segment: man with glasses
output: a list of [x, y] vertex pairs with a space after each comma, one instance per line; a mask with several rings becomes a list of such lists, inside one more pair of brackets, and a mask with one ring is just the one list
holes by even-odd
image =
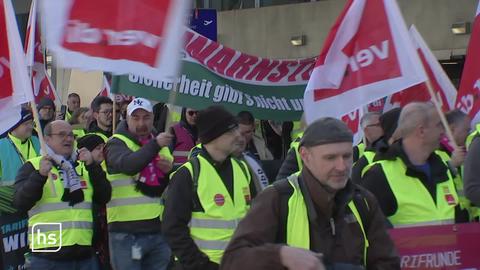
[[46, 97], [45, 97], [40, 100], [40, 101], [37, 106], [38, 111], [39, 113], [40, 127], [42, 132], [47, 123], [48, 123], [54, 120], [55, 120], [55, 106], [54, 102], [50, 99]]
[[[113, 102], [110, 98], [103, 96], [98, 96], [94, 98], [91, 104], [91, 108], [93, 113], [92, 115], [94, 119], [87, 127], [87, 132], [95, 134], [101, 137], [104, 141], [106, 143], [108, 139], [112, 135], [113, 131]], [[120, 115], [120, 109], [116, 113], [116, 117], [115, 121], [118, 122]]]
[[174, 254], [178, 259], [178, 269], [217, 269], [224, 251], [239, 221], [246, 214], [251, 200], [255, 194], [255, 188], [248, 169], [243, 163], [230, 156], [237, 149], [243, 146], [243, 139], [238, 128], [236, 118], [222, 107], [218, 106], [212, 106], [200, 112], [197, 118], [197, 125], [199, 132], [199, 138], [202, 145], [201, 151], [196, 157], [191, 159], [177, 170], [172, 178], [165, 204], [165, 211], [163, 218], [162, 230]]
[[[25, 213], [14, 208], [12, 204], [12, 200], [14, 192], [14, 182], [18, 169], [29, 159], [39, 156], [39, 141], [36, 136], [32, 136], [33, 126], [33, 117], [31, 111], [22, 108], [20, 120], [10, 130], [4, 138], [0, 139], [0, 227], [9, 226], [12, 224], [25, 224], [16, 230], [14, 235], [0, 231], [1, 237], [5, 239], [9, 237], [15, 236], [27, 233], [28, 229], [26, 225], [28, 217]], [[24, 262], [24, 253], [28, 251], [28, 247], [11, 248], [7, 242], [3, 242], [3, 251], [9, 251], [2, 254], [0, 253], [0, 258], [4, 256], [3, 265], [0, 259], [0, 268], [5, 269], [18, 269]]]
[[379, 140], [383, 135], [383, 130], [380, 123], [380, 119], [381, 113], [379, 112], [367, 112], [360, 120], [360, 125], [363, 131], [364, 135], [364, 141], [360, 143], [353, 148], [353, 162], [355, 163], [358, 159], [362, 157], [367, 149], [371, 149], [371, 146]]
[[111, 187], [100, 165], [95, 162], [90, 151], [85, 148], [74, 151], [74, 136], [71, 125], [62, 120], [56, 120], [46, 125], [44, 132], [47, 154], [28, 160], [20, 169], [16, 178], [15, 187], [14, 204], [20, 211], [28, 211], [28, 224], [29, 228], [30, 248], [35, 251], [30, 257], [29, 269], [98, 269], [98, 265], [92, 245], [93, 225], [92, 203], [105, 203], [109, 201], [111, 196]]

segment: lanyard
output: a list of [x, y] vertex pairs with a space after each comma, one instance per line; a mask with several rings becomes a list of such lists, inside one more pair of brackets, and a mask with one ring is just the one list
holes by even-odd
[[[15, 144], [7, 134], [7, 138], [14, 148], [22, 162], [23, 165], [26, 161], [26, 159], [25, 158], [19, 150]], [[27, 152], [27, 156], [26, 158], [29, 159], [30, 155], [31, 141], [30, 139], [26, 139], [28, 140]]]

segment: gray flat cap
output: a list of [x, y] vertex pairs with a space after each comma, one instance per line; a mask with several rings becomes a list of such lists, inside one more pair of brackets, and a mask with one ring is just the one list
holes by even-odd
[[304, 146], [308, 147], [325, 144], [344, 142], [353, 142], [353, 135], [351, 131], [345, 123], [335, 118], [329, 117], [325, 117], [317, 120], [310, 124], [305, 131], [303, 136], [300, 142], [300, 146]]

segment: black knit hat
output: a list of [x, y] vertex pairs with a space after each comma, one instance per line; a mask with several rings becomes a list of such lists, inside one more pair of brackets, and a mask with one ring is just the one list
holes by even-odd
[[44, 107], [47, 106], [49, 106], [53, 108], [54, 109], [55, 109], [55, 105], [53, 101], [52, 99], [51, 101], [51, 99], [47, 97], [43, 97], [39, 102], [37, 106], [38, 110], [39, 110]]
[[23, 123], [29, 120], [32, 120], [33, 118], [32, 112], [30, 110], [23, 108], [21, 110], [21, 117], [19, 121], [12, 127], [11, 126], [10, 131], [14, 130], [15, 129]]
[[88, 149], [89, 151], [93, 151], [98, 145], [105, 143], [101, 137], [95, 134], [88, 134], [78, 139], [77, 144], [77, 148], [80, 149], [84, 147]]
[[317, 120], [310, 124], [305, 131], [300, 142], [300, 146], [304, 146], [309, 147], [318, 145], [335, 143], [346, 142], [353, 142], [353, 135], [351, 131], [345, 123], [340, 120], [330, 117], [325, 117]]
[[200, 111], [197, 117], [196, 124], [198, 131], [198, 136], [201, 143], [206, 144], [219, 137], [228, 131], [238, 126], [238, 123], [235, 117], [221, 106], [210, 106], [204, 110]]
[[394, 108], [382, 114], [379, 119], [380, 124], [384, 132], [384, 140], [387, 142], [391, 137], [394, 133], [397, 127], [400, 114], [401, 110], [401, 108]]

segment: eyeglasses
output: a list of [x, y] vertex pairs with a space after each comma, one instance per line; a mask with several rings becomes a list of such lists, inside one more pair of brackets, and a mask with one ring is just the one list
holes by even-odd
[[376, 124], [372, 124], [365, 126], [368, 127], [379, 127], [382, 125], [379, 123], [374, 123]]
[[198, 114], [198, 111], [189, 111], [186, 113], [190, 116], [193, 116]]
[[[99, 113], [106, 114], [106, 115], [111, 114], [113, 114], [113, 110], [108, 110], [104, 111], [99, 111]], [[119, 114], [120, 112], [120, 110], [115, 110], [116, 114]]]
[[57, 133], [47, 134], [47, 136], [52, 136], [54, 135], [58, 136], [63, 140], [67, 138], [67, 137], [70, 138], [74, 139], [75, 138], [75, 134], [71, 132], [72, 133], [68, 133], [60, 132], [62, 133]]

